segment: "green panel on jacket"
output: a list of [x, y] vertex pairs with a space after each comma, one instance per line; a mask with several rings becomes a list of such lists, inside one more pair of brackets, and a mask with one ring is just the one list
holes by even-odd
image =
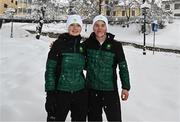
[[45, 90], [47, 91], [51, 91], [55, 90], [55, 73], [57, 62], [54, 60], [48, 59], [46, 65], [45, 80]]
[[68, 91], [72, 92], [77, 91], [84, 88], [85, 86], [85, 80], [82, 74], [83, 69], [85, 65], [85, 59], [83, 55], [82, 54], [74, 53], [62, 53], [62, 59], [61, 70], [61, 74], [58, 82], [57, 89], [58, 90]]
[[109, 91], [114, 89], [113, 86], [113, 63], [114, 55], [113, 53], [99, 50], [94, 50], [88, 49], [87, 52], [87, 77], [88, 87], [91, 88], [98, 90], [102, 90]]

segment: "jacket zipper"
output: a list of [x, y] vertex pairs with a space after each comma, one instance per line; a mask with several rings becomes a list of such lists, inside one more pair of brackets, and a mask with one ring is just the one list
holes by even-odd
[[99, 42], [99, 50], [103, 49], [102, 48], [102, 46]]
[[[76, 53], [76, 51], [77, 39], [75, 39], [74, 48], [74, 53]], [[74, 68], [72, 68], [73, 72], [73, 80], [75, 77], [75, 72]]]
[[[102, 57], [101, 53], [102, 47], [102, 46], [99, 42], [99, 46], [100, 56], [100, 60]], [[100, 72], [100, 64], [102, 63], [99, 63], [98, 66], [98, 72]], [[100, 73], [98, 73], [98, 79], [100, 77]], [[98, 87], [101, 88], [100, 84], [98, 84]]]
[[77, 39], [75, 39], [74, 48], [74, 53], [76, 53], [76, 51]]

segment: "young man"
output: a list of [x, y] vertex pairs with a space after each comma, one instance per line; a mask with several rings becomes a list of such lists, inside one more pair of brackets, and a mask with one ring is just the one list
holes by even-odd
[[108, 121], [122, 121], [121, 116], [121, 112], [119, 96], [117, 85], [117, 78], [116, 69], [118, 64], [120, 70], [119, 73], [121, 79], [122, 87], [121, 98], [124, 102], [128, 99], [130, 87], [129, 76], [128, 69], [125, 57], [121, 43], [114, 40], [114, 35], [110, 34], [112, 33], [107, 33], [108, 27], [108, 21], [106, 17], [101, 15], [94, 17], [93, 24], [93, 31], [94, 31], [90, 36], [85, 43], [86, 50], [87, 64], [87, 72], [86, 77], [88, 85], [89, 90], [88, 103], [88, 120], [91, 121], [102, 121], [102, 108], [103, 108], [106, 115]]
[[88, 104], [87, 103], [87, 99], [88, 95], [86, 90], [85, 89], [85, 78], [83, 74], [83, 71], [85, 64], [84, 49], [81, 43], [82, 37], [81, 39], [80, 33], [82, 29], [82, 21], [80, 16], [78, 15], [70, 15], [67, 20], [67, 23], [68, 33], [61, 34], [58, 39], [54, 42], [48, 55], [47, 64], [46, 62], [45, 83], [45, 90], [47, 94], [46, 101], [46, 105], [45, 105], [47, 113], [48, 114], [47, 121], [65, 121], [67, 115], [69, 111], [71, 111], [71, 115], [72, 121], [86, 121], [87, 109]]

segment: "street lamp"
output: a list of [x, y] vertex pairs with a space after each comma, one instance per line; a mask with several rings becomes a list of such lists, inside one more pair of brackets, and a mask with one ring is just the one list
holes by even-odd
[[143, 43], [144, 41], [143, 46], [143, 55], [146, 55], [146, 14], [147, 14], [146, 10], [150, 8], [150, 5], [144, 0], [143, 1], [145, 2], [141, 5], [141, 9], [143, 10], [142, 14], [143, 12], [144, 19], [144, 23], [143, 28], [144, 38]]
[[14, 8], [8, 8], [5, 13], [10, 15], [11, 19], [11, 33], [10, 37], [13, 38], [13, 21], [15, 10]]

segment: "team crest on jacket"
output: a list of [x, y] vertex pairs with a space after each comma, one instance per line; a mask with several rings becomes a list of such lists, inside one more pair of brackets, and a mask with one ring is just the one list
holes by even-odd
[[79, 50], [82, 54], [83, 50], [83, 47], [80, 46], [79, 49]]
[[109, 50], [111, 49], [111, 44], [107, 44], [106, 49]]

